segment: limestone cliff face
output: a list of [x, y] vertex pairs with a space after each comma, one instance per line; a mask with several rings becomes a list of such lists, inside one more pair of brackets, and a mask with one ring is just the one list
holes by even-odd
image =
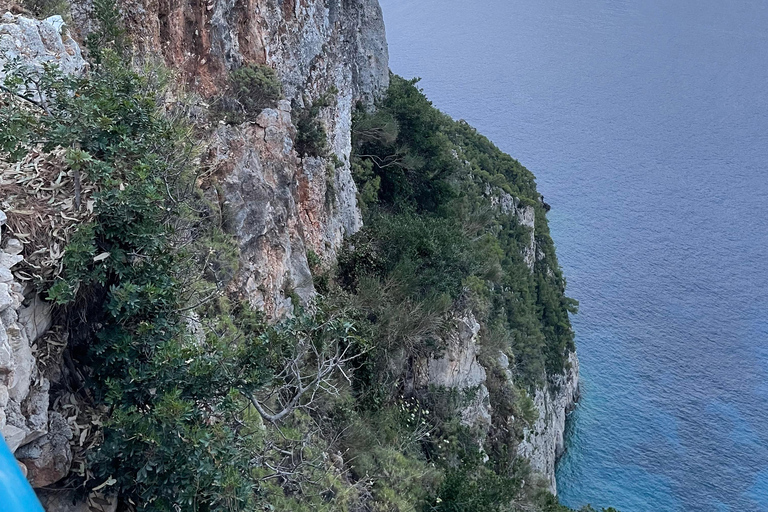
[[486, 384], [487, 372], [478, 359], [480, 325], [471, 310], [454, 314], [452, 329], [445, 340], [446, 347], [439, 357], [417, 362], [414, 378], [415, 387], [425, 389], [431, 386], [455, 391], [466, 396], [460, 396], [460, 411], [462, 424], [486, 430], [491, 422], [491, 410], [489, 400], [489, 392]]
[[[440, 357], [419, 362], [414, 377], [416, 387], [422, 389], [433, 386], [465, 394], [459, 408], [463, 424], [486, 433], [494, 413], [489, 400], [489, 392], [486, 380], [489, 368], [483, 367], [478, 358], [480, 325], [470, 311], [455, 315], [454, 321], [455, 327], [447, 337], [445, 350]], [[555, 469], [556, 462], [564, 451], [564, 433], [567, 414], [573, 410], [579, 397], [579, 360], [574, 351], [569, 356], [569, 368], [550, 380], [550, 384], [537, 388], [532, 398], [538, 415], [533, 425], [524, 431], [524, 440], [518, 445], [517, 453], [529, 461], [533, 471], [545, 479], [551, 492], [557, 495]], [[499, 353], [497, 363], [507, 376], [508, 385], [512, 384], [513, 375], [509, 368], [509, 360], [505, 353]], [[511, 423], [515, 418], [508, 418]]]
[[553, 494], [557, 494], [555, 471], [555, 464], [564, 451], [564, 436], [566, 416], [574, 408], [579, 397], [579, 362], [575, 352], [569, 355], [570, 368], [562, 374], [555, 377], [553, 387], [537, 389], [534, 396], [534, 404], [538, 412], [538, 417], [533, 426], [525, 431], [525, 438], [518, 448], [518, 453], [530, 461], [532, 469], [545, 477], [548, 481], [550, 490]]
[[[65, 418], [58, 412], [50, 411], [50, 384], [39, 365], [33, 348], [38, 340], [51, 326], [50, 307], [33, 295], [25, 298], [25, 287], [14, 278], [11, 269], [22, 261], [22, 245], [18, 240], [10, 238], [4, 241], [0, 250], [0, 432], [11, 450], [27, 469], [30, 480], [35, 487], [43, 487], [59, 480], [69, 472], [72, 459], [70, 444], [72, 432]], [[0, 230], [5, 222], [5, 215], [0, 209]]]
[[37, 20], [8, 12], [4, 13], [0, 11], [0, 80], [4, 79], [5, 75], [4, 68], [5, 63], [18, 59], [24, 64], [40, 71], [44, 64], [56, 64], [62, 72], [66, 74], [82, 71], [86, 65], [79, 46], [64, 29], [64, 23], [61, 16], [52, 16], [44, 20]]
[[[227, 83], [228, 72], [250, 62], [269, 65], [278, 71], [287, 101], [263, 113], [255, 123], [220, 127], [209, 142], [209, 163], [217, 169], [217, 180], [223, 185], [216, 194], [223, 210], [231, 213], [229, 225], [240, 241], [242, 269], [236, 283], [254, 305], [276, 318], [292, 311], [291, 295], [307, 302], [314, 292], [306, 256], [309, 249], [326, 261], [332, 261], [344, 237], [360, 229], [362, 221], [356, 198], [357, 191], [350, 170], [352, 112], [358, 100], [369, 106], [386, 89], [389, 78], [387, 46], [382, 15], [377, 0], [247, 0], [243, 2], [224, 0], [170, 2], [166, 0], [127, 0], [120, 3], [138, 57], [159, 56], [173, 69], [178, 70], [192, 89], [206, 97], [215, 97]], [[329, 158], [300, 158], [293, 149], [294, 132], [291, 105], [303, 107], [329, 91], [336, 91], [331, 105], [320, 112], [321, 120], [327, 132], [330, 151]], [[84, 35], [88, 29], [88, 2], [76, 2], [72, 9]]]
[[[7, 215], [0, 209], [0, 313], [0, 431], [10, 448], [28, 471], [28, 476], [34, 487], [42, 487], [57, 481], [68, 474], [72, 460], [70, 445], [72, 433], [67, 420], [58, 412], [51, 410], [49, 393], [51, 385], [39, 362], [38, 343], [52, 325], [51, 309], [33, 290], [14, 277], [13, 270], [22, 260], [23, 245], [19, 240], [8, 236], [5, 226]], [[62, 17], [53, 16], [45, 20], [36, 20], [5, 12], [0, 19], [0, 80], [5, 76], [3, 70], [6, 63], [18, 58], [26, 65], [40, 70], [44, 64], [56, 64], [63, 73], [81, 73], [87, 66], [77, 43], [64, 31]], [[0, 184], [7, 184], [9, 179], [8, 175], [0, 175]], [[8, 168], [0, 165], [0, 171]]]
[[[470, 310], [454, 316], [454, 328], [446, 340], [446, 349], [440, 357], [418, 362], [415, 374], [416, 387], [436, 386], [468, 394], [469, 398], [461, 407], [462, 423], [471, 427], [479, 427], [482, 433], [491, 422], [494, 412], [489, 401], [489, 393], [486, 379], [489, 368], [484, 368], [478, 359], [480, 325]], [[564, 451], [564, 436], [566, 416], [574, 408], [579, 397], [579, 362], [576, 353], [571, 352], [568, 359], [569, 367], [562, 374], [548, 377], [549, 384], [537, 388], [532, 397], [538, 416], [533, 425], [524, 431], [524, 438], [518, 447], [517, 453], [530, 461], [531, 468], [547, 481], [551, 493], [556, 494], [555, 464]], [[544, 258], [536, 243], [535, 232], [536, 228], [534, 208], [499, 188], [488, 185], [484, 193], [499, 214], [512, 216], [520, 224], [530, 231], [528, 242], [522, 248], [522, 258], [532, 273], [536, 262]], [[504, 372], [511, 386], [514, 376], [510, 369], [508, 356], [501, 351], [496, 362]], [[507, 418], [513, 423], [515, 418]]]

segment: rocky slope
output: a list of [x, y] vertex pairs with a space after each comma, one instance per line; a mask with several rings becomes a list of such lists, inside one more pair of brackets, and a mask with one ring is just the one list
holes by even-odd
[[[47, 342], [43, 338], [52, 325], [51, 307], [35, 294], [34, 288], [14, 277], [13, 271], [23, 260], [24, 245], [18, 239], [7, 237], [6, 214], [0, 209], [0, 339], [0, 430], [11, 450], [20, 461], [34, 487], [44, 487], [59, 480], [68, 474], [72, 460], [70, 444], [73, 434], [68, 420], [58, 411], [51, 410], [49, 371], [39, 364], [40, 351]], [[62, 31], [63, 20], [57, 15], [41, 21], [7, 13], [0, 18], [0, 78], [4, 77], [3, 68], [7, 62], [17, 59], [38, 69], [44, 64], [55, 63], [66, 73], [81, 72], [86, 66], [77, 43]], [[3, 175], [0, 183], [7, 185], [7, 175]]]
[[[138, 63], [158, 59], [180, 74], [187, 90], [201, 97], [203, 104], [215, 100], [226, 88], [228, 72], [248, 63], [266, 64], [276, 69], [284, 87], [285, 100], [261, 112], [253, 122], [219, 125], [204, 143], [203, 163], [212, 170], [205, 194], [219, 205], [221, 217], [239, 243], [241, 266], [231, 287], [274, 319], [291, 313], [295, 299], [307, 302], [316, 294], [307, 258], [310, 250], [331, 266], [344, 239], [362, 228], [362, 218], [350, 166], [352, 113], [358, 101], [369, 107], [386, 90], [389, 79], [387, 47], [381, 10], [376, 0], [286, 0], [135, 1], [119, 2]], [[37, 367], [32, 346], [51, 324], [49, 312], [35, 296], [24, 297], [24, 289], [10, 271], [21, 258], [21, 246], [15, 240], [4, 240], [0, 263], [0, 427], [6, 440], [24, 462], [36, 487], [50, 484], [67, 474], [71, 460], [68, 440], [73, 436], [69, 424], [58, 412], [49, 412], [49, 382]], [[481, 327], [471, 310], [456, 311], [453, 329], [446, 342], [448, 348], [439, 356], [420, 361], [413, 375], [413, 389], [433, 386], [474, 392], [460, 413], [463, 424], [487, 430], [493, 413], [486, 384], [489, 370], [480, 363], [479, 331]], [[518, 450], [556, 491], [554, 472], [556, 458], [562, 453], [565, 417], [578, 396], [578, 360], [572, 352], [568, 371], [549, 380], [555, 384], [537, 389], [533, 400], [539, 416]], [[65, 72], [78, 72], [86, 67], [77, 44], [62, 29], [59, 17], [40, 22], [7, 13], [0, 24], [0, 48], [30, 63], [57, 61]], [[330, 148], [329, 157], [303, 157], [295, 152], [295, 110], [304, 108], [330, 90], [336, 90], [332, 104], [320, 112]], [[510, 215], [531, 232], [521, 254], [530, 271], [542, 256], [536, 244], [535, 210], [505, 191], [488, 187], [485, 194], [502, 215]], [[72, 2], [73, 32], [80, 42], [94, 26], [91, 2]], [[512, 378], [507, 356], [500, 352], [497, 363]]]
[[535, 390], [534, 403], [538, 413], [538, 418], [530, 429], [526, 429], [523, 440], [518, 449], [519, 454], [529, 460], [533, 469], [543, 475], [548, 480], [550, 492], [557, 494], [555, 471], [555, 464], [565, 450], [564, 439], [566, 416], [574, 408], [579, 397], [579, 363], [576, 353], [571, 353], [569, 358], [570, 368], [562, 375], [557, 376], [555, 380], [556, 385], [553, 389], [539, 388]]
[[[206, 98], [214, 98], [226, 85], [228, 72], [247, 63], [267, 64], [277, 70], [287, 100], [276, 110], [265, 110], [254, 125], [224, 126], [217, 130], [209, 147], [210, 164], [216, 168], [218, 181], [224, 184], [219, 202], [232, 216], [231, 227], [240, 242], [243, 270], [237, 281], [253, 305], [279, 318], [290, 310], [293, 291], [305, 302], [314, 294], [306, 254], [309, 249], [326, 261], [332, 261], [345, 235], [353, 234], [362, 224], [350, 168], [352, 110], [358, 100], [369, 105], [386, 89], [389, 76], [387, 46], [381, 10], [376, 0], [350, 1], [259, 1], [240, 2], [214, 0], [210, 2], [120, 2], [137, 55], [161, 57], [170, 68], [180, 71], [191, 88]], [[333, 104], [320, 112], [329, 141], [329, 158], [299, 157], [292, 148], [295, 132], [290, 103], [300, 109], [332, 89], [336, 91]], [[77, 12], [88, 12], [82, 5]]]

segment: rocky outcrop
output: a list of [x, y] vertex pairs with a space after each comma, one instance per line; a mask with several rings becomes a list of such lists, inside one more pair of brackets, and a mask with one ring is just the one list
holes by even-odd
[[[236, 280], [236, 286], [247, 294], [254, 306], [275, 316], [283, 316], [292, 310], [291, 295], [305, 301], [312, 297], [314, 289], [306, 255], [307, 248], [303, 234], [301, 216], [308, 213], [302, 210], [298, 177], [301, 168], [300, 161], [293, 148], [294, 129], [292, 123], [290, 102], [280, 101], [277, 109], [265, 109], [258, 117], [255, 123], [236, 126], [222, 125], [216, 132], [210, 151], [210, 159], [217, 168], [218, 193], [226, 230], [237, 234], [241, 257], [241, 269]], [[326, 187], [325, 176], [321, 178], [315, 188]]]
[[[24, 247], [19, 240], [7, 237], [3, 227], [7, 220], [6, 214], [0, 211], [0, 312], [0, 431], [11, 450], [24, 464], [33, 486], [45, 486], [59, 480], [69, 472], [72, 456], [69, 443], [72, 433], [67, 422], [60, 414], [50, 411], [50, 383], [40, 368], [36, 355], [36, 345], [52, 324], [51, 307], [38, 297], [33, 290], [14, 277], [13, 270], [23, 259]], [[18, 58], [26, 68], [39, 71], [46, 65], [56, 65], [64, 74], [82, 72], [88, 68], [79, 47], [66, 30], [60, 16], [53, 16], [43, 20], [36, 20], [6, 12], [0, 19], [0, 81], [5, 78], [8, 63]], [[0, 175], [0, 184], [5, 181]]]
[[[491, 368], [484, 368], [478, 359], [480, 325], [470, 311], [455, 315], [453, 328], [445, 339], [445, 348], [439, 357], [418, 362], [414, 371], [414, 389], [443, 389], [459, 393], [458, 409], [462, 424], [486, 432], [491, 423], [493, 411], [490, 403], [487, 382], [487, 373]], [[533, 400], [538, 415], [533, 425], [524, 430], [524, 438], [518, 446], [517, 453], [528, 460], [533, 471], [544, 478], [551, 492], [556, 494], [555, 464], [564, 451], [564, 437], [566, 416], [575, 406], [579, 396], [579, 362], [575, 352], [568, 357], [569, 367], [560, 375], [550, 380], [549, 384], [536, 389]], [[495, 365], [503, 371], [510, 386], [514, 378], [507, 355], [500, 352]], [[482, 447], [483, 438], [477, 440]]]
[[530, 461], [532, 469], [546, 478], [551, 492], [557, 494], [555, 471], [555, 464], [564, 451], [564, 436], [566, 416], [574, 408], [579, 396], [579, 363], [576, 353], [571, 353], [569, 357], [569, 367], [563, 374], [556, 377], [550, 386], [537, 389], [534, 396], [534, 404], [538, 412], [538, 418], [530, 429], [525, 430], [523, 442], [518, 446], [518, 453]]
[[[16, 239], [7, 239], [3, 245], [4, 249], [0, 250], [0, 429], [12, 452], [20, 446], [31, 442], [44, 435], [48, 429], [48, 399], [49, 383], [38, 370], [32, 347], [37, 338], [38, 328], [45, 329], [50, 326], [50, 318], [49, 309], [34, 303], [24, 308], [24, 288], [21, 283], [15, 280], [11, 270], [16, 265], [22, 261], [21, 246]], [[37, 322], [33, 328], [23, 321], [34, 318]], [[5, 213], [0, 218], [4, 225]]]
[[[315, 295], [306, 255], [309, 249], [325, 261], [332, 261], [344, 237], [360, 229], [362, 222], [350, 169], [352, 111], [358, 101], [370, 106], [388, 85], [389, 75], [387, 46], [381, 10], [376, 0], [279, 1], [275, 0], [224, 0], [167, 2], [126, 0], [119, 3], [138, 56], [142, 58], [153, 55], [161, 57], [171, 68], [179, 71], [189, 85], [205, 97], [215, 97], [225, 89], [228, 72], [250, 63], [266, 64], [277, 70], [286, 99], [275, 109], [266, 109], [254, 123], [218, 127], [210, 143], [209, 155], [221, 187], [216, 194], [224, 210], [231, 213], [227, 223], [240, 242], [242, 269], [236, 281], [251, 303], [276, 318], [291, 311], [295, 297], [305, 302]], [[319, 117], [328, 135], [328, 158], [302, 158], [293, 149], [294, 130], [291, 105], [301, 109], [327, 92], [334, 92], [330, 106], [321, 110]], [[87, 15], [88, 3], [75, 2], [76, 19]], [[84, 20], [78, 21], [82, 37], [90, 25]]]
[[41, 21], [8, 12], [0, 16], [0, 84], [7, 74], [4, 70], [6, 63], [12, 62], [17, 59], [24, 65], [38, 71], [46, 65], [56, 65], [61, 72], [65, 74], [79, 72], [86, 68], [86, 63], [82, 56], [79, 45], [72, 39], [64, 26], [64, 22], [61, 16], [53, 16]]
[[[121, 0], [119, 4], [138, 57], [160, 55], [168, 65], [183, 72], [187, 82], [205, 95], [215, 94], [226, 82], [226, 72], [248, 63], [269, 64], [281, 75], [289, 100], [305, 95], [313, 97], [332, 86], [349, 99], [342, 102], [344, 110], [351, 99], [371, 102], [388, 80], [388, 54], [382, 13], [377, 0], [248, 0], [241, 2], [230, 0], [183, 0], [176, 2], [165, 0]], [[82, 38], [92, 26], [89, 18], [90, 2], [74, 0], [73, 10]]]
[[[572, 352], [569, 356], [569, 366], [562, 375], [557, 376], [547, 385], [537, 388], [533, 397], [535, 407], [538, 412], [538, 417], [532, 427], [524, 431], [524, 439], [518, 447], [518, 454], [529, 460], [532, 469], [545, 478], [552, 493], [557, 494], [555, 471], [555, 466], [564, 449], [564, 437], [566, 416], [575, 406], [579, 396], [579, 362], [576, 353]], [[535, 235], [535, 210], [533, 206], [525, 204], [520, 200], [499, 188], [486, 185], [485, 194], [493, 205], [501, 214], [514, 216], [518, 224], [529, 230], [528, 243], [522, 248], [522, 257], [529, 270], [533, 272], [535, 264], [545, 256], [537, 245]], [[499, 364], [505, 370], [509, 365], [506, 355], [501, 354]], [[513, 378], [508, 371], [508, 378]]]
[[66, 476], [69, 472], [72, 461], [72, 454], [70, 443], [73, 433], [66, 419], [59, 412], [51, 412], [45, 435], [19, 448], [15, 454], [18, 460], [24, 464], [28, 471], [28, 479], [35, 488], [45, 487], [58, 481]]
[[478, 360], [480, 326], [471, 310], [455, 316], [454, 327], [446, 338], [446, 347], [440, 357], [421, 362], [415, 370], [416, 388], [436, 387], [458, 392], [460, 414], [464, 425], [475, 427], [488, 427], [491, 422], [491, 411], [489, 399], [489, 392], [486, 385], [486, 371]]
[[[11, 269], [23, 260], [20, 254], [22, 248], [17, 239], [4, 240], [4, 249], [0, 250], [0, 431], [9, 447], [28, 471], [28, 478], [36, 488], [54, 483], [68, 474], [72, 459], [70, 444], [72, 433], [67, 421], [58, 413], [49, 411], [49, 382], [38, 366], [33, 350], [35, 343], [51, 326], [51, 308], [34, 296], [25, 302], [23, 285], [14, 279]], [[5, 214], [0, 214], [0, 227], [5, 221]]]
[[489, 199], [493, 207], [497, 208], [502, 214], [514, 216], [518, 223], [529, 230], [529, 240], [522, 251], [522, 255], [525, 262], [529, 269], [533, 272], [535, 262], [543, 257], [536, 245], [535, 236], [535, 210], [533, 206], [523, 204], [521, 200], [515, 197], [499, 188], [486, 184], [485, 194]]

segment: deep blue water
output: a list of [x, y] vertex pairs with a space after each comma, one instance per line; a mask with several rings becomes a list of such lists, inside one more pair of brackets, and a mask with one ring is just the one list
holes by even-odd
[[567, 452], [558, 469], [559, 494], [566, 505], [616, 506], [624, 512], [697, 511], [768, 511], [768, 2], [764, 0], [383, 0], [393, 71], [408, 77], [420, 76], [426, 93], [441, 110], [470, 122], [537, 175], [540, 189], [553, 208], [549, 216], [561, 263], [568, 278], [568, 293], [581, 302], [580, 313], [573, 318], [582, 365], [584, 399], [571, 421]]

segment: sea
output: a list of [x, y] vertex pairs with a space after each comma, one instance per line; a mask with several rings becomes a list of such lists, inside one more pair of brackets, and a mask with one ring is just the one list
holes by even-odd
[[567, 293], [580, 302], [580, 312], [572, 318], [581, 363], [583, 399], [568, 421], [567, 450], [557, 469], [559, 499], [568, 506], [615, 507], [623, 512], [708, 511], [768, 511], [768, 0], [381, 0], [388, 34], [392, 71], [406, 77], [422, 77], [421, 86], [436, 106], [456, 119], [465, 119], [536, 174], [539, 189], [552, 207], [549, 219], [560, 262], [568, 281]]

